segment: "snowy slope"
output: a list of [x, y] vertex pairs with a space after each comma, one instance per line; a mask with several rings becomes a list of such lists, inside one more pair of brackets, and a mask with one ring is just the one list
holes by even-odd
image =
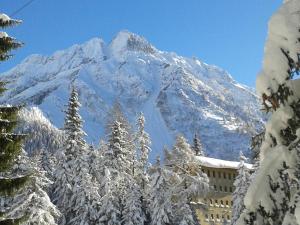
[[45, 114], [56, 126], [61, 127], [63, 123], [63, 112], [68, 96], [71, 83], [75, 84], [78, 88], [81, 101], [83, 106], [81, 112], [85, 122], [85, 130], [89, 136], [89, 140], [96, 145], [103, 134], [105, 121], [110, 108], [116, 98], [120, 100], [127, 116], [132, 122], [140, 111], [144, 112], [147, 122], [146, 128], [153, 139], [153, 148], [152, 157], [159, 153], [165, 144], [170, 145], [178, 132], [185, 134], [190, 140], [194, 132], [199, 132], [205, 147], [209, 155], [226, 159], [235, 159], [240, 150], [247, 151], [249, 139], [254, 128], [260, 126], [262, 121], [257, 98], [251, 89], [236, 82], [232, 78], [227, 72], [215, 66], [205, 64], [197, 59], [192, 59], [179, 56], [174, 53], [160, 51], [143, 38], [127, 31], [120, 31], [108, 45], [101, 38], [95, 38], [81, 45], [75, 45], [66, 50], [55, 52], [52, 56], [31, 55], [13, 69], [0, 76], [10, 82], [8, 86], [9, 90], [0, 100], [12, 103], [21, 103], [25, 102], [29, 105], [38, 105]]

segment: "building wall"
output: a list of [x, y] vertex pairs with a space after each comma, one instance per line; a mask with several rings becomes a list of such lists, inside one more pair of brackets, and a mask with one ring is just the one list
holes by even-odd
[[195, 199], [194, 206], [197, 217], [201, 225], [210, 225], [214, 224], [219, 225], [230, 224], [231, 220], [232, 210], [232, 193], [234, 190], [233, 182], [237, 174], [237, 169], [217, 168], [206, 167], [202, 166], [202, 170], [206, 173], [209, 178], [210, 182], [211, 190], [205, 199]]

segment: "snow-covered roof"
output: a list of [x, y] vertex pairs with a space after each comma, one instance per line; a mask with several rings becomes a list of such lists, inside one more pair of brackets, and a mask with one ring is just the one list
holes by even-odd
[[[196, 156], [196, 157], [199, 161], [202, 166], [216, 168], [223, 168], [234, 169], [238, 169], [238, 166], [240, 162], [232, 161], [230, 161], [218, 159], [208, 157], [200, 156]], [[245, 163], [246, 168], [251, 169], [253, 168], [253, 165], [251, 164]]]

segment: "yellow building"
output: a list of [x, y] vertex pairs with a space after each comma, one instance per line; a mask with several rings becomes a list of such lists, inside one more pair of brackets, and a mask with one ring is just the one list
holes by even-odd
[[[223, 225], [231, 223], [232, 207], [232, 194], [234, 190], [233, 182], [238, 173], [237, 171], [239, 163], [240, 162], [228, 161], [201, 156], [197, 156], [203, 172], [205, 172], [209, 178], [210, 184], [211, 189], [205, 199], [196, 199], [192, 204], [193, 206], [200, 224], [203, 225]], [[245, 164], [247, 168], [251, 170], [252, 166], [251, 164]]]

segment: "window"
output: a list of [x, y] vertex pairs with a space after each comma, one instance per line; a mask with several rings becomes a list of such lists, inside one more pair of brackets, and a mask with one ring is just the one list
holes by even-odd
[[219, 219], [219, 215], [217, 214], [216, 213], [216, 218]]
[[219, 201], [221, 202], [221, 205], [223, 205], [223, 200]]
[[221, 177], [221, 172], [218, 172], [218, 175], [220, 179]]
[[233, 192], [232, 187], [230, 187], [230, 192]]
[[231, 174], [229, 172], [228, 177], [231, 181]]
[[205, 214], [205, 218], [208, 219], [208, 214]]
[[227, 217], [228, 221], [230, 218], [230, 216], [228, 214]]
[[217, 187], [218, 186], [214, 185], [214, 190], [217, 191]]
[[224, 171], [223, 176], [225, 180], [226, 178], [226, 173]]
[[219, 186], [220, 191], [222, 192], [222, 186]]
[[229, 205], [229, 203], [227, 199], [226, 201], [226, 205]]
[[207, 174], [207, 176], [210, 177], [210, 171], [208, 169]]
[[211, 198], [210, 200], [210, 204], [213, 204], [213, 202]]
[[215, 171], [212, 171], [212, 174], [214, 178], [215, 176]]
[[218, 200], [216, 198], [215, 203], [218, 204]]
[[202, 172], [205, 173], [205, 171], [206, 170], [202, 169]]
[[226, 193], [227, 191], [227, 187], [226, 185], [224, 189], [225, 191]]
[[212, 213], [211, 215], [211, 219], [214, 219], [214, 215]]

